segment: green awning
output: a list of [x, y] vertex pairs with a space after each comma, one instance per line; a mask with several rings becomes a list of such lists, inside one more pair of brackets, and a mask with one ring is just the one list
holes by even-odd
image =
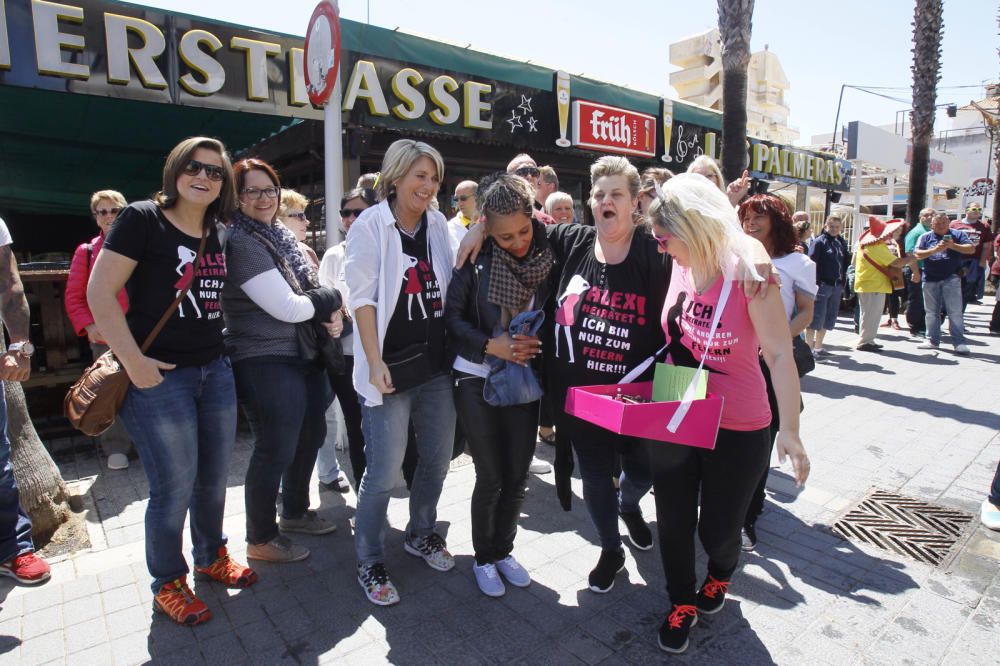
[[131, 200], [145, 198], [159, 188], [164, 160], [168, 152], [179, 140], [191, 135], [205, 135], [220, 138], [232, 152], [250, 147], [262, 138], [289, 124], [289, 119], [283, 117], [115, 99], [89, 95], [71, 94], [0, 85], [0, 213], [23, 210], [39, 213], [82, 213], [93, 190], [107, 188], [120, 190]]

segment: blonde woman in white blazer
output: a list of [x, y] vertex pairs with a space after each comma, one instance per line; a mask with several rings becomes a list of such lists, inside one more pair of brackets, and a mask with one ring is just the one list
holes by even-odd
[[398, 603], [400, 597], [386, 570], [384, 552], [386, 509], [406, 450], [408, 423], [413, 420], [419, 458], [410, 494], [410, 517], [403, 548], [438, 571], [448, 571], [455, 565], [443, 539], [436, 531], [436, 508], [451, 457], [456, 419], [445, 348], [444, 299], [455, 261], [444, 216], [432, 208], [445, 169], [439, 151], [420, 141], [398, 140], [386, 152], [377, 189], [381, 203], [364, 211], [350, 229], [347, 239], [345, 274], [355, 323], [353, 384], [362, 401], [362, 416], [367, 462], [358, 495], [355, 534], [359, 582], [371, 602], [380, 606]]

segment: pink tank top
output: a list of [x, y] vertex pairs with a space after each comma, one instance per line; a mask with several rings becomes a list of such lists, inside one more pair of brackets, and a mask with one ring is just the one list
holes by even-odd
[[[759, 366], [759, 342], [749, 316], [748, 303], [741, 284], [733, 283], [732, 289], [706, 357], [704, 367], [709, 372], [708, 391], [725, 398], [720, 427], [731, 430], [749, 431], [767, 427], [771, 420], [764, 379]], [[667, 339], [667, 362], [682, 366], [697, 367], [705, 353], [705, 345], [724, 282], [722, 276], [703, 294], [696, 293], [690, 270], [675, 263], [661, 320]]]

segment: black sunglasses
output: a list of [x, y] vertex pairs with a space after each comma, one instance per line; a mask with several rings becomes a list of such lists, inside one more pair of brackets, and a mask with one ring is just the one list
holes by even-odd
[[307, 221], [307, 216], [303, 211], [298, 213], [291, 213], [286, 215], [285, 217], [298, 219], [302, 221]]
[[121, 207], [115, 207], [110, 209], [106, 209], [100, 208], [93, 211], [94, 215], [100, 217], [108, 215], [116, 215], [122, 210]]
[[474, 196], [472, 195], [461, 195], [463, 196], [458, 196], [454, 197], [455, 201], [462, 202], [464, 202], [468, 200]]
[[522, 166], [524, 167], [517, 168], [514, 172], [515, 175], [522, 177], [529, 176], [533, 177], [537, 177], [541, 174], [537, 167], [527, 166]]
[[350, 208], [344, 208], [339, 211], [342, 218], [354, 217], [358, 217], [366, 209], [362, 208], [348, 209]]
[[198, 175], [204, 169], [207, 178], [212, 181], [217, 182], [222, 181], [226, 171], [220, 166], [205, 164], [191, 158], [184, 167], [183, 172], [185, 175], [193, 177]]

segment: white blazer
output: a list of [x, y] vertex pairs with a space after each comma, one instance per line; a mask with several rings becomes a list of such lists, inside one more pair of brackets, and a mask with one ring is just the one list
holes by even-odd
[[[356, 311], [363, 306], [370, 305], [375, 307], [378, 339], [380, 354], [390, 320], [395, 310], [403, 281], [405, 270], [399, 233], [395, 227], [395, 220], [387, 200], [365, 210], [352, 225], [347, 236], [344, 274], [349, 293], [348, 306], [356, 320]], [[427, 237], [433, 269], [441, 289], [442, 301], [446, 298], [447, 288], [451, 278], [455, 260], [446, 218], [439, 211], [427, 210]], [[383, 396], [369, 381], [369, 366], [359, 334], [355, 330], [354, 341], [354, 368], [353, 381], [355, 389], [369, 407], [381, 406]]]

